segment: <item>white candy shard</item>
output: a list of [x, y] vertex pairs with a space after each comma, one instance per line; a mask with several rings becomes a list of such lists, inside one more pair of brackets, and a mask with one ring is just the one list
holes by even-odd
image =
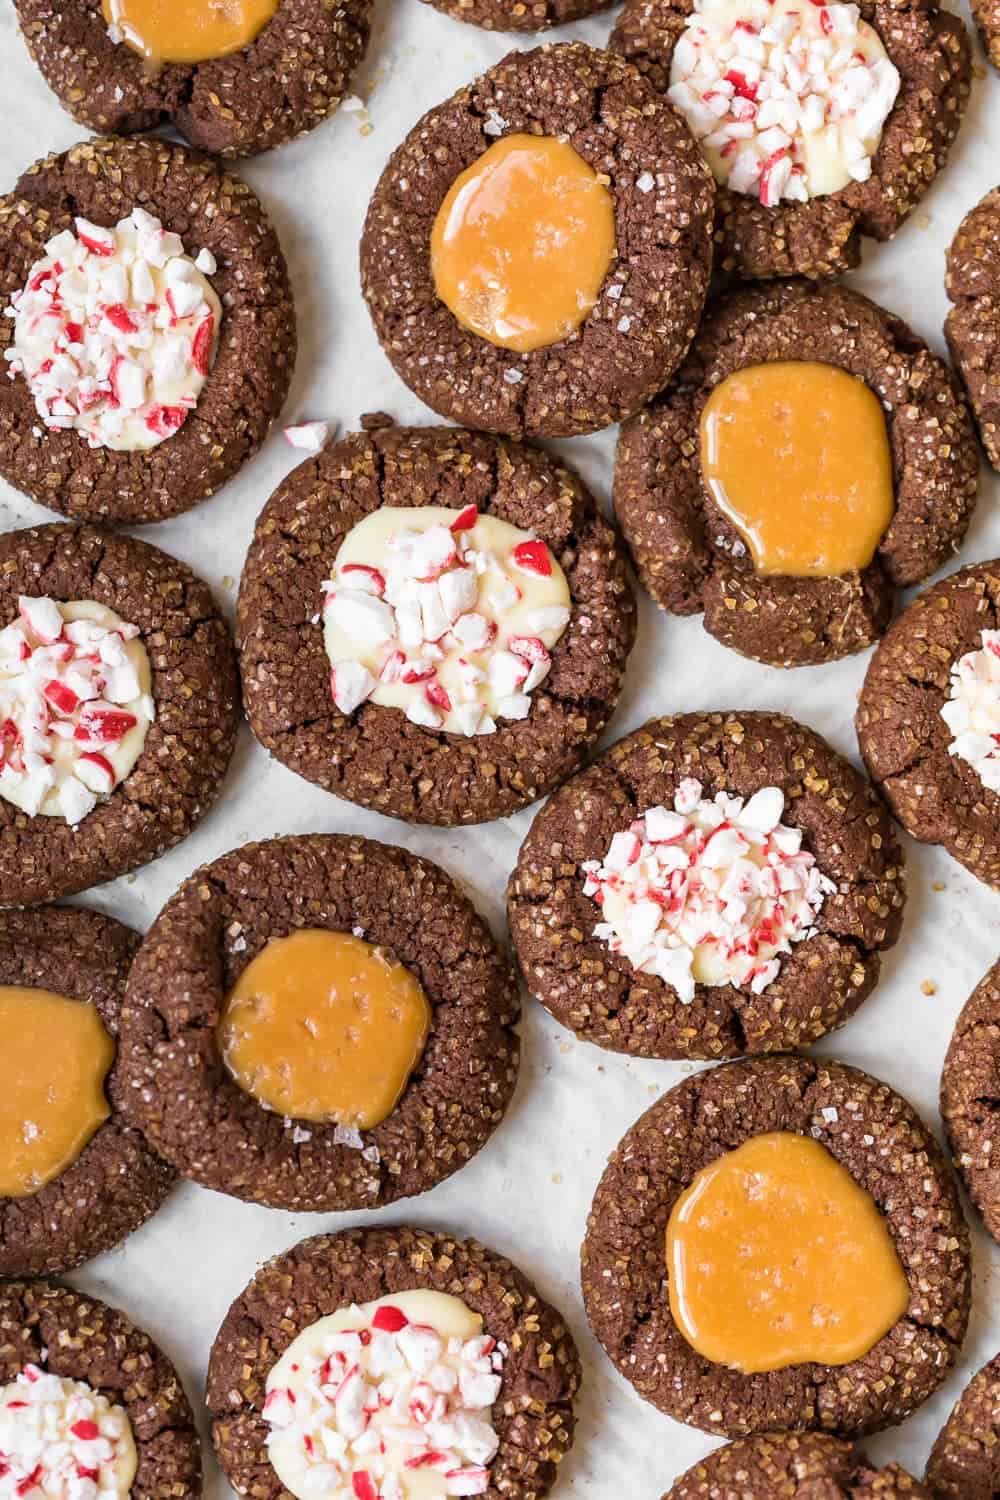
[[287, 426], [283, 429], [285, 438], [292, 447], [302, 451], [317, 453], [326, 447], [331, 435], [330, 425], [324, 421], [316, 420]]
[[964, 655], [952, 666], [948, 699], [940, 709], [941, 716], [953, 737], [949, 745], [949, 753], [967, 762], [974, 770], [985, 788], [1000, 793], [1000, 632], [983, 628], [981, 632], [981, 647]]

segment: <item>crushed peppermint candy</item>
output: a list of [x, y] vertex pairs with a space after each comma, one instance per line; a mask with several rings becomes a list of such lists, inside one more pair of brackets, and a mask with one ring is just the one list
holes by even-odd
[[28, 1363], [14, 1381], [0, 1388], [0, 1500], [127, 1500], [136, 1473], [137, 1461], [133, 1432], [126, 1412], [86, 1384], [50, 1373]]
[[689, 777], [679, 784], [672, 809], [653, 806], [626, 831], [615, 833], [604, 859], [584, 862], [584, 892], [600, 907], [603, 919], [594, 929], [595, 936], [629, 961], [635, 971], [657, 975], [671, 986], [684, 1004], [693, 1001], [696, 984], [746, 987], [760, 995], [779, 974], [781, 954], [790, 953], [792, 944], [814, 935], [816, 916], [835, 885], [821, 873], [812, 854], [803, 848], [801, 831], [780, 822], [785, 798], [778, 787], [764, 787], [747, 800], [721, 791], [711, 799], [703, 798], [701, 782]]
[[941, 716], [953, 736], [949, 749], [950, 754], [961, 758], [971, 765], [985, 788], [1000, 793], [1000, 631], [982, 629], [981, 648], [966, 653], [952, 666], [949, 699], [941, 706]]
[[197, 402], [214, 360], [222, 314], [219, 299], [206, 278], [218, 268], [213, 254], [205, 248], [192, 260], [178, 235], [165, 230], [158, 219], [137, 207], [112, 230], [76, 217], [75, 232], [66, 228], [47, 242], [44, 256], [32, 265], [26, 284], [14, 294], [5, 314], [15, 321], [13, 344], [5, 351], [10, 377], [26, 379], [42, 422], [49, 430], [75, 429], [90, 447], [132, 452], [151, 449], [178, 431]]
[[337, 554], [332, 579], [324, 584], [323, 620], [334, 704], [347, 715], [367, 701], [402, 710], [408, 720], [426, 729], [470, 736], [496, 732], [498, 720], [524, 720], [531, 709], [531, 694], [550, 674], [553, 649], [570, 620], [570, 596], [565, 576], [544, 541], [470, 505], [461, 510], [438, 507], [382, 507], [351, 528]]
[[150, 693], [150, 663], [136, 626], [122, 621], [114, 611], [93, 601], [60, 603], [50, 598], [21, 596], [18, 619], [0, 630], [0, 795], [27, 814], [61, 816], [74, 827], [122, 782], [137, 761], [156, 710]]
[[669, 98], [685, 117], [720, 183], [774, 208], [783, 200], [802, 202], [868, 179], [886, 120], [895, 103], [901, 80], [876, 31], [862, 19], [858, 5], [829, 0], [696, 0], [673, 54]]
[[292, 1343], [268, 1375], [263, 1415], [268, 1426], [267, 1455], [283, 1486], [299, 1500], [409, 1500], [418, 1492], [422, 1500], [483, 1494], [489, 1486], [489, 1467], [500, 1445], [491, 1414], [501, 1388], [505, 1348], [482, 1331], [482, 1319], [456, 1297], [423, 1289], [402, 1292], [364, 1305], [345, 1308], [308, 1326]]

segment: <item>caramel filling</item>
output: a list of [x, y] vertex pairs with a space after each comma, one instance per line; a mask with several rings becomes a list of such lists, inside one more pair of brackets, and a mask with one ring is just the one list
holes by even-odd
[[195, 64], [228, 55], [249, 46], [274, 16], [280, 0], [102, 0], [103, 15], [107, 24], [120, 30], [125, 41], [151, 63]]
[[437, 215], [431, 235], [431, 265], [437, 294], [463, 326], [494, 344], [522, 353], [554, 344], [573, 334], [594, 307], [615, 251], [614, 204], [607, 185], [570, 145], [551, 137], [514, 134], [497, 141], [454, 181]]
[[753, 1138], [700, 1171], [672, 1209], [666, 1239], [670, 1305], [675, 1322], [690, 1346], [710, 1361], [750, 1374], [808, 1362], [837, 1367], [864, 1356], [904, 1314], [910, 1297], [907, 1280], [885, 1222], [875, 1202], [823, 1145], [809, 1138], [779, 1131]]
[[287, 1117], [368, 1129], [385, 1119], [395, 1107], [423, 1053], [431, 1020], [431, 1008], [419, 981], [389, 954], [348, 933], [308, 929], [269, 942], [242, 974], [227, 1000], [219, 1031], [223, 1061], [241, 1088], [268, 1108]]
[[832, 365], [808, 362], [779, 362], [740, 369], [717, 385], [703, 411], [700, 430], [702, 474], [712, 498], [745, 540], [758, 574], [832, 577], [867, 568], [892, 518], [894, 506], [892, 462], [885, 420], [879, 400], [864, 382]]
[[28, 1196], [38, 1191], [72, 1164], [111, 1112], [103, 1088], [115, 1054], [115, 1046], [95, 1007], [42, 989], [0, 985], [0, 1033], [3, 1037], [4, 1086], [0, 1093], [0, 1198]]

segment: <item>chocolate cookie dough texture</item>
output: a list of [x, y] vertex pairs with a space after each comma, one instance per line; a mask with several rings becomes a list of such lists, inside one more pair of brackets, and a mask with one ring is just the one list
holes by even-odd
[[[361, 1497], [403, 1500], [399, 1474], [408, 1458], [420, 1457], [429, 1495], [503, 1494], [517, 1500], [539, 1500], [548, 1493], [573, 1437], [581, 1364], [564, 1320], [510, 1261], [477, 1243], [436, 1231], [400, 1227], [354, 1230], [307, 1239], [264, 1265], [230, 1309], [211, 1351], [206, 1395], [215, 1447], [226, 1476], [238, 1494], [273, 1500], [288, 1492], [300, 1500], [314, 1494], [319, 1463], [331, 1466], [322, 1477], [325, 1489]], [[375, 1396], [380, 1444], [366, 1439], [350, 1408], [367, 1405]], [[319, 1375], [303, 1398], [301, 1383], [319, 1366]]]
[[[127, 1124], [122, 1113], [122, 1074], [115, 1050], [125, 983], [138, 940], [136, 933], [111, 919], [85, 909], [44, 907], [30, 912], [0, 911], [0, 1012], [4, 1024], [6, 1076], [0, 1114], [0, 1277], [47, 1275], [68, 1270], [114, 1246], [137, 1228], [159, 1207], [173, 1180], [172, 1171], [149, 1150], [140, 1134]], [[0, 1335], [3, 1329], [3, 1305], [0, 1291]]]
[[[703, 611], [705, 628], [723, 644], [756, 659], [784, 668], [827, 661], [862, 650], [884, 633], [897, 589], [921, 581], [951, 558], [963, 540], [977, 495], [978, 459], [970, 415], [950, 370], [900, 320], [849, 289], [798, 281], [738, 290], [711, 305], [684, 364], [671, 384], [619, 436], [614, 485], [615, 507], [642, 581], [660, 607], [679, 615]], [[737, 388], [713, 429], [713, 407]]]
[[[582, 1253], [582, 1286], [590, 1324], [614, 1364], [641, 1396], [670, 1416], [716, 1435], [735, 1437], [812, 1428], [847, 1439], [901, 1422], [937, 1389], [953, 1366], [968, 1323], [971, 1279], [968, 1236], [948, 1168], [932, 1136], [908, 1104], [885, 1084], [840, 1063], [786, 1056], [733, 1063], [697, 1074], [674, 1087], [638, 1120], [613, 1153], [595, 1196]], [[825, 1214], [817, 1239], [818, 1183], [805, 1153], [821, 1153], [840, 1182], [835, 1214]], [[736, 1331], [744, 1342], [738, 1363], [726, 1349], [724, 1362], [698, 1351], [708, 1333], [727, 1342]], [[887, 1254], [904, 1280], [902, 1305], [882, 1289]], [[731, 1254], [733, 1223], [740, 1219], [749, 1257], [735, 1266]], [[758, 1191], [749, 1193], [744, 1158], [774, 1151], [769, 1163], [752, 1165]], [[705, 1218], [690, 1212], [692, 1184], [707, 1184]], [[876, 1243], [860, 1250], [856, 1227], [860, 1213]], [[842, 1339], [848, 1314], [864, 1338]], [[881, 1264], [878, 1292], [870, 1268]]]
[[[32, 166], [0, 204], [0, 346], [7, 377], [0, 381], [0, 475], [40, 503], [77, 518], [101, 522], [154, 522], [183, 512], [215, 492], [255, 454], [285, 400], [295, 359], [295, 316], [284, 257], [259, 201], [245, 183], [178, 146], [152, 138], [90, 140]], [[95, 26], [99, 10], [81, 7]], [[62, 6], [57, 14], [65, 19], [76, 6]]]
[[76, 1492], [101, 1494], [124, 1500], [131, 1494], [145, 1500], [199, 1500], [203, 1490], [200, 1444], [191, 1408], [172, 1363], [150, 1338], [121, 1313], [93, 1297], [53, 1284], [21, 1281], [0, 1285], [0, 1435], [11, 1494]]
[[124, 135], [170, 123], [197, 148], [219, 156], [236, 157], [271, 149], [313, 129], [337, 109], [368, 44], [373, 0], [244, 0], [209, 12], [194, 0], [159, 7], [150, 0], [15, 0], [21, 32], [47, 83], [74, 118], [93, 131]]
[[53, 524], [0, 536], [0, 886], [10, 904], [30, 905], [72, 894], [120, 876], [152, 860], [186, 837], [211, 807], [225, 774], [235, 741], [238, 685], [231, 640], [207, 587], [176, 559], [144, 542], [83, 526]]
[[712, 1452], [677, 1479], [662, 1500], [713, 1500], [738, 1496], [740, 1500], [810, 1500], [818, 1491], [831, 1500], [930, 1500], [930, 1491], [893, 1462], [877, 1469], [853, 1444], [822, 1433], [778, 1433], [740, 1440]]
[[764, 1], [742, 0], [735, 7], [716, 0], [627, 0], [609, 43], [685, 114], [719, 181], [715, 227], [716, 265], [722, 271], [751, 279], [796, 275], [825, 279], [859, 265], [862, 236], [889, 240], [919, 203], [945, 161], [967, 106], [971, 80], [971, 48], [964, 23], [928, 0], [903, 8], [887, 3], [843, 4], [838, 1], [804, 10], [780, 2], [774, 13]]
[[408, 429], [389, 425], [349, 436], [289, 474], [261, 513], [240, 583], [238, 638], [248, 720], [263, 745], [293, 770], [339, 796], [410, 822], [456, 825], [504, 817], [536, 799], [577, 769], [615, 708], [636, 625], [622, 547], [580, 481], [561, 463], [539, 450], [456, 429]]
[[1000, 1098], [1000, 966], [994, 965], [970, 996], [957, 1019], [943, 1067], [941, 1082], [941, 1113], [957, 1168], [988, 1232], [1000, 1243], [1000, 1162], [994, 1160], [997, 1108]]
[[[678, 115], [632, 69], [608, 54], [578, 43], [564, 43], [508, 57], [420, 121], [389, 161], [370, 204], [361, 247], [362, 287], [383, 349], [401, 378], [434, 410], [456, 423], [513, 436], [562, 436], [599, 430], [638, 410], [663, 385], [684, 355], [701, 314], [710, 271], [713, 182]], [[611, 242], [601, 262], [593, 234], [582, 235], [566, 218], [566, 173], [603, 203]], [[547, 225], [545, 267], [518, 264], [518, 249]], [[461, 217], [472, 192], [491, 204], [488, 227]], [[571, 317], [551, 322], [551, 288], [572, 290]]]
[[1000, 885], [1000, 755], [992, 733], [1000, 731], [1000, 632], [1000, 564], [986, 561], [958, 571], [920, 595], [893, 624], [871, 660], [860, 697], [856, 720], [859, 744], [868, 769], [906, 830], [919, 841], [940, 845], [981, 880]]
[[809, 1045], [847, 1020], [876, 986], [882, 952], [897, 941], [905, 898], [903, 857], [888, 814], [867, 781], [814, 732], [779, 714], [686, 714], [652, 721], [611, 747], [595, 764], [566, 783], [539, 812], [519, 854], [507, 891], [511, 934], [527, 987], [555, 1017], [582, 1038], [610, 1049], [641, 1056], [715, 1059]]
[[[238, 849], [195, 872], [167, 904], [145, 940], [132, 970], [122, 1031], [122, 1062], [130, 1118], [156, 1150], [184, 1176], [238, 1198], [292, 1210], [328, 1211], [378, 1207], [426, 1190], [458, 1170], [482, 1147], [499, 1124], [513, 1092], [518, 1070], [517, 989], [511, 966], [466, 898], [439, 867], [394, 847], [359, 838], [317, 835], [279, 839]], [[282, 975], [292, 974], [283, 1003], [296, 1005], [295, 991], [310, 987], [318, 1004], [304, 1007], [297, 1038], [283, 1033], [280, 1021]], [[365, 965], [364, 987], [370, 990], [381, 964], [380, 998], [357, 1016], [358, 965]], [[247, 1008], [239, 1002], [259, 990], [265, 998]], [[408, 971], [408, 994], [401, 993], [399, 969]]]
[[498, 32], [536, 32], [578, 20], [607, 8], [611, 0], [428, 0], [438, 9], [459, 20]]
[[934, 1500], [992, 1500], [1000, 1484], [1000, 1357], [994, 1357], [972, 1379], [959, 1399], [934, 1445], [928, 1461], [925, 1482]]
[[[948, 252], [946, 287], [953, 306], [947, 315], [945, 331], [952, 357], [968, 392], [987, 457], [993, 468], [1000, 468], [1000, 444], [997, 427], [1000, 420], [1000, 386], [997, 379], [997, 352], [1000, 347], [996, 310], [1000, 299], [1000, 190], [994, 190], [964, 217]], [[1000, 8], [997, 8], [997, 24], [1000, 29]]]

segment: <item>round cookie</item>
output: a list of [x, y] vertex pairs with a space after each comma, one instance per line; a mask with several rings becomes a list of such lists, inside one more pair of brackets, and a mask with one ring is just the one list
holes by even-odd
[[[173, 1183], [173, 1172], [147, 1148], [142, 1136], [126, 1122], [122, 1108], [122, 1071], [114, 1062], [105, 1087], [111, 1113], [68, 1168], [39, 1190], [25, 1197], [0, 1197], [0, 1277], [49, 1275], [69, 1270], [117, 1245], [157, 1210]], [[0, 985], [44, 989], [94, 1006], [111, 1038], [117, 1038], [126, 980], [139, 939], [129, 928], [96, 912], [78, 908], [43, 907], [29, 912], [0, 911]]]
[[192, 65], [167, 64], [154, 69], [125, 43], [112, 41], [98, 0], [68, 0], [56, 6], [48, 0], [15, 0], [20, 29], [33, 58], [51, 89], [74, 118], [92, 131], [123, 135], [170, 123], [194, 146], [216, 156], [237, 157], [271, 149], [313, 129], [336, 110], [368, 45], [373, 0], [342, 0], [333, 8], [324, 0], [279, 0], [275, 15], [250, 45], [235, 53]]
[[[582, 1286], [590, 1325], [617, 1368], [644, 1398], [672, 1417], [722, 1437], [814, 1428], [847, 1438], [899, 1423], [938, 1388], [955, 1362], [968, 1320], [971, 1282], [968, 1235], [950, 1174], [935, 1141], [911, 1107], [888, 1086], [853, 1068], [815, 1058], [786, 1056], [728, 1064], [696, 1074], [675, 1086], [643, 1114], [615, 1149], [595, 1195], [582, 1252]], [[704, 1359], [686, 1341], [671, 1316], [666, 1284], [665, 1232], [673, 1205], [702, 1167], [756, 1136], [775, 1131], [793, 1132], [821, 1143], [871, 1197], [883, 1214], [912, 1293], [906, 1313], [864, 1357], [835, 1368], [806, 1363], [751, 1375]]]
[[[539, 450], [452, 428], [408, 429], [389, 425], [349, 436], [290, 473], [262, 511], [245, 564], [239, 592], [238, 639], [247, 716], [261, 744], [291, 769], [335, 794], [410, 822], [456, 825], [503, 817], [532, 802], [577, 769], [615, 708], [635, 630], [635, 609], [621, 544], [578, 478], [553, 457]], [[426, 506], [479, 510], [537, 534], [560, 564], [569, 584], [571, 619], [552, 651], [552, 672], [532, 694], [529, 715], [487, 734], [438, 733], [409, 721], [399, 709], [368, 702], [345, 714], [334, 705], [321, 619], [325, 582], [347, 532], [380, 506]]]
[[[847, 1020], [876, 985], [882, 951], [896, 943], [904, 906], [903, 856], [886, 810], [863, 778], [817, 734], [786, 717], [760, 712], [682, 715], [654, 720], [614, 745], [597, 762], [561, 788], [536, 816], [508, 884], [508, 912], [511, 934], [528, 988], [556, 1018], [583, 1039], [637, 1056], [716, 1059], [808, 1045]], [[813, 934], [782, 957], [779, 974], [758, 994], [746, 985], [697, 983], [689, 1003], [658, 973], [640, 971], [593, 933], [602, 912], [584, 892], [586, 862], [603, 858], [613, 838], [658, 804], [669, 807], [686, 777], [701, 782], [707, 799], [720, 792], [748, 798], [763, 787], [778, 787], [787, 799], [780, 821], [800, 831], [822, 874], [837, 885], [821, 906]]]
[[[129, 1090], [129, 1117], [161, 1155], [187, 1177], [238, 1198], [292, 1210], [328, 1211], [378, 1207], [425, 1190], [453, 1174], [482, 1147], [499, 1124], [513, 1093], [519, 1062], [517, 984], [510, 964], [469, 902], [440, 868], [403, 850], [357, 837], [315, 835], [283, 838], [240, 848], [195, 872], [165, 906], [140, 949], [131, 974], [122, 1028], [122, 1071]], [[387, 1118], [363, 1134], [329, 1123], [297, 1122], [270, 1111], [241, 1089], [221, 1063], [215, 1035], [226, 994], [266, 944], [304, 927], [359, 934], [388, 951], [420, 981], [433, 1010], [429, 1037], [407, 1087]]]
[[[711, 266], [712, 180], [692, 139], [672, 108], [621, 60], [580, 43], [560, 43], [525, 53], [516, 51], [445, 103], [425, 115], [390, 159], [370, 203], [361, 246], [362, 286], [382, 348], [402, 379], [431, 408], [456, 424], [514, 436], [558, 437], [599, 430], [637, 411], [667, 380], [690, 344], [702, 310]], [[435, 218], [456, 178], [503, 137], [524, 132], [567, 139], [583, 160], [606, 179], [613, 199], [616, 249], [594, 307], [571, 337], [523, 354], [496, 345], [465, 328], [436, 294], [429, 247]]]
[[941, 1081], [941, 1113], [958, 1170], [988, 1232], [1000, 1243], [1000, 1166], [993, 1160], [994, 1138], [1000, 1050], [1000, 964], [994, 965], [968, 998], [957, 1019], [944, 1063]]
[[[89, 140], [29, 167], [10, 194], [0, 199], [0, 300], [6, 307], [53, 236], [73, 227], [77, 215], [102, 227], [113, 226], [140, 206], [181, 237], [191, 257], [206, 249], [216, 262], [210, 281], [223, 307], [217, 351], [193, 412], [179, 429], [153, 447], [137, 451], [91, 446], [77, 430], [43, 428], [28, 381], [21, 375], [0, 384], [0, 475], [42, 504], [79, 519], [136, 524], [161, 520], [185, 511], [215, 492], [255, 454], [285, 401], [296, 355], [295, 315], [285, 261], [260, 202], [247, 184], [178, 146], [158, 138]], [[14, 323], [0, 316], [0, 354], [13, 348]]]
[[[738, 290], [711, 305], [686, 360], [671, 385], [620, 432], [614, 480], [614, 505], [642, 581], [660, 607], [677, 614], [704, 612], [704, 627], [724, 645], [769, 664], [786, 667], [824, 662], [859, 651], [880, 637], [889, 621], [896, 590], [926, 578], [953, 555], [965, 535], [978, 488], [978, 459], [971, 420], [950, 370], [900, 320], [846, 287], [789, 282]], [[699, 428], [705, 405], [721, 381], [739, 371], [777, 361], [815, 361], [837, 367], [864, 382], [882, 402], [892, 457], [895, 512], [868, 568], [832, 577], [779, 576], [758, 573], [737, 530], [712, 497], [703, 475]]]
[[235, 743], [238, 683], [229, 632], [207, 588], [186, 566], [148, 543], [84, 526], [52, 524], [0, 536], [0, 629], [19, 618], [19, 597], [96, 601], [136, 628], [149, 657], [154, 716], [137, 762], [122, 782], [74, 827], [61, 816], [29, 815], [0, 795], [0, 885], [8, 902], [26, 906], [79, 892], [144, 865], [178, 843], [196, 826], [218, 794]]
[[995, 1356], [972, 1379], [960, 1397], [936, 1440], [927, 1463], [925, 1482], [934, 1500], [991, 1500], [1000, 1486], [1000, 1453], [997, 1448], [1000, 1431], [1000, 1356]]
[[175, 1368], [151, 1338], [119, 1311], [92, 1297], [60, 1285], [23, 1281], [0, 1284], [0, 1385], [11, 1382], [29, 1364], [42, 1373], [85, 1384], [108, 1402], [123, 1409], [130, 1423], [138, 1463], [132, 1493], [139, 1500], [197, 1500], [203, 1491], [200, 1442], [192, 1411]]
[[[922, 0], [903, 11], [884, 0], [866, 0], [861, 9], [900, 76], [899, 92], [885, 123], [868, 181], [853, 181], [837, 191], [799, 202], [785, 200], [766, 208], [756, 196], [719, 186], [715, 230], [717, 269], [749, 279], [797, 275], [818, 279], [838, 275], [859, 265], [863, 235], [883, 242], [893, 236], [923, 197], [938, 171], [943, 167], [967, 106], [972, 76], [971, 46], [965, 24], [930, 0]], [[675, 47], [694, 8], [692, 0], [626, 0], [608, 45], [635, 65], [660, 93], [668, 90]]]
[[267, 1429], [263, 1414], [266, 1379], [276, 1361], [305, 1327], [338, 1309], [419, 1288], [459, 1298], [483, 1319], [483, 1331], [503, 1352], [502, 1378], [492, 1417], [500, 1445], [490, 1467], [488, 1493], [509, 1496], [513, 1500], [542, 1500], [555, 1482], [557, 1466], [571, 1445], [575, 1426], [574, 1401], [580, 1382], [580, 1362], [572, 1337], [558, 1312], [538, 1296], [529, 1279], [505, 1258], [477, 1243], [432, 1230], [390, 1227], [315, 1236], [265, 1264], [230, 1309], [211, 1350], [206, 1393], [216, 1451], [227, 1478], [240, 1494], [253, 1490], [260, 1500], [276, 1500], [285, 1492], [264, 1451]]
[[[996, 308], [1000, 290], [1000, 188], [986, 195], [964, 218], [949, 249], [947, 261], [946, 290], [953, 305], [945, 322], [945, 332], [952, 358], [968, 393], [988, 460], [995, 469], [1000, 469], [1000, 447], [997, 436], [1000, 413], [1000, 394], [995, 375], [998, 343]], [[998, 9], [997, 50], [1000, 56], [1000, 13]]]
[[536, 32], [572, 22], [606, 9], [612, 0], [428, 0], [438, 9], [459, 20], [498, 32]]
[[893, 1462], [877, 1470], [852, 1444], [818, 1432], [773, 1433], [737, 1441], [712, 1452], [677, 1479], [662, 1500], [738, 1500], [808, 1500], [820, 1490], [825, 1500], [868, 1500], [930, 1500], [928, 1490]]
[[1000, 563], [984, 562], [958, 570], [920, 595], [893, 624], [871, 659], [859, 700], [856, 725], [860, 749], [870, 773], [906, 830], [921, 842], [939, 844], [980, 879], [992, 885], [1000, 884], [1000, 795], [983, 782], [973, 762], [949, 751], [953, 733], [940, 713], [950, 699], [952, 669], [963, 656], [980, 648], [982, 632], [996, 629], [1000, 618]]

